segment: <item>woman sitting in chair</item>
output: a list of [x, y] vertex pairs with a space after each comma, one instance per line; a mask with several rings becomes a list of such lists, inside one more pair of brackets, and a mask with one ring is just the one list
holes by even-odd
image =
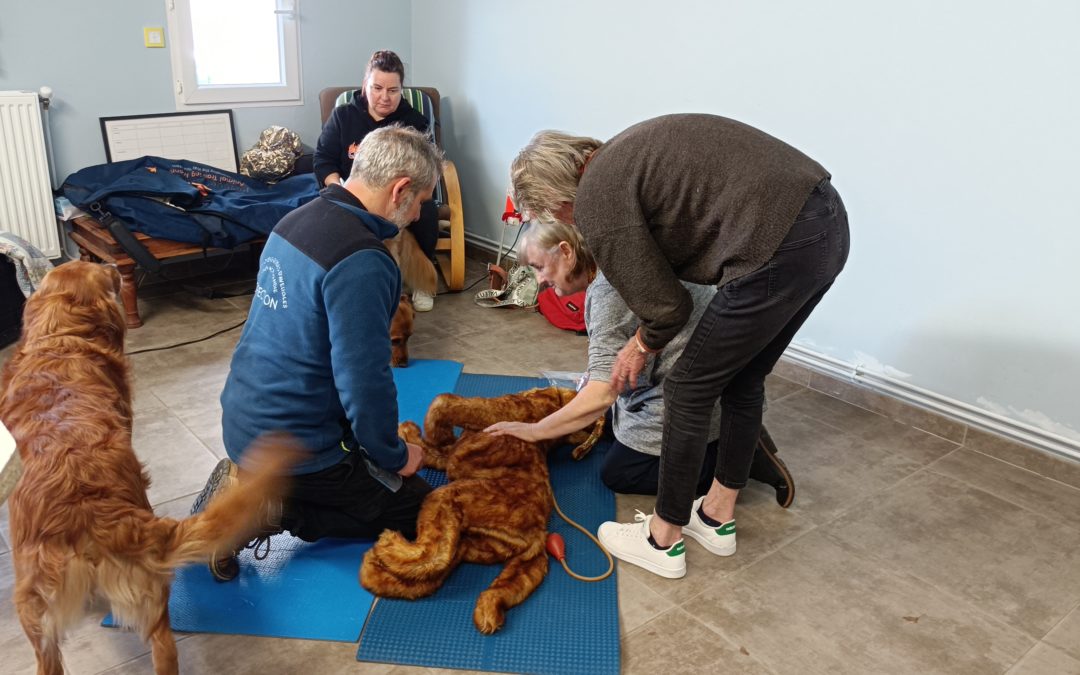
[[[428, 120], [409, 105], [402, 97], [404, 66], [397, 54], [388, 50], [374, 52], [367, 64], [361, 90], [356, 91], [350, 102], [335, 108], [322, 129], [314, 155], [314, 172], [321, 186], [342, 183], [349, 176], [357, 148], [364, 137], [373, 130], [393, 124], [411, 127], [423, 132], [428, 132]], [[419, 219], [408, 227], [428, 261], [433, 258], [438, 238], [438, 223], [437, 206], [431, 201], [423, 203]], [[414, 289], [413, 302], [416, 311], [429, 311], [433, 308], [434, 290]]]

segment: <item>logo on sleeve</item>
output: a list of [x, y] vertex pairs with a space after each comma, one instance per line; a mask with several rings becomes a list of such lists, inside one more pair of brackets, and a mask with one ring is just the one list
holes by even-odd
[[257, 285], [254, 296], [254, 302], [272, 310], [287, 309], [288, 305], [287, 295], [285, 287], [284, 274], [278, 259], [274, 257], [268, 257], [263, 260], [258, 277]]

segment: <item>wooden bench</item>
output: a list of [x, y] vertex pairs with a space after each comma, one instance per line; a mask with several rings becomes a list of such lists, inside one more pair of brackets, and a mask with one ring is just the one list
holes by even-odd
[[[69, 236], [78, 245], [82, 260], [97, 261], [115, 265], [122, 276], [121, 295], [125, 310], [127, 327], [136, 329], [142, 325], [137, 302], [137, 289], [134, 274], [137, 264], [117, 242], [110, 232], [97, 220], [89, 216], [79, 216], [70, 221], [71, 229]], [[133, 232], [134, 236], [160, 262], [193, 255], [201, 255], [208, 251], [221, 251], [222, 249], [204, 249], [201, 245], [150, 237], [140, 232]]]

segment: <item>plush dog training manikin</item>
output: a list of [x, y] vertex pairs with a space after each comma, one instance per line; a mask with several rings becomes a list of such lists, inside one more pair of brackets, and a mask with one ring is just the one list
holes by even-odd
[[81, 616], [92, 598], [105, 598], [118, 622], [137, 631], [151, 646], [155, 673], [178, 673], [176, 648], [169, 624], [168, 596], [175, 566], [208, 559], [213, 551], [238, 545], [252, 533], [268, 499], [280, 493], [282, 476], [295, 455], [291, 441], [278, 436], [259, 439], [253, 461], [245, 465], [239, 487], [226, 491], [201, 514], [181, 521], [155, 517], [147, 497], [148, 477], [131, 446], [132, 404], [127, 361], [124, 355], [125, 318], [117, 297], [121, 279], [115, 268], [75, 260], [52, 270], [25, 305], [22, 336], [1, 377], [0, 417], [15, 438], [24, 471], [9, 501], [12, 556], [15, 573], [14, 603], [19, 619], [36, 655], [39, 675], [63, 674], [60, 644], [65, 629]]
[[[547, 450], [563, 441], [571, 443], [586, 439], [574, 452], [575, 459], [582, 457], [596, 437], [580, 432], [566, 439], [533, 444], [510, 436], [495, 436], [477, 431], [501, 420], [537, 421], [557, 410], [576, 395], [573, 390], [552, 387], [492, 398], [466, 398], [446, 393], [435, 398], [426, 415], [423, 437], [415, 423], [406, 422], [399, 426], [399, 436], [423, 447], [426, 467], [444, 470], [451, 482], [427, 495], [418, 516], [416, 541], [411, 542], [395, 531], [386, 530], [365, 556], [361, 569], [361, 585], [378, 596], [414, 599], [433, 594], [461, 562], [488, 564], [505, 563], [502, 572], [478, 598], [472, 618], [481, 633], [492, 634], [504, 625], [506, 610], [524, 601], [542, 582], [549, 568], [545, 544], [553, 500], [547, 464]], [[459, 439], [454, 438], [454, 426], [465, 430]]]

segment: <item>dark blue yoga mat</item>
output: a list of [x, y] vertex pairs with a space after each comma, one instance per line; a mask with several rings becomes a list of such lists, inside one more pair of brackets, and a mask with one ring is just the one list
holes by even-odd
[[[493, 636], [483, 636], [471, 621], [477, 595], [496, 577], [502, 566], [462, 564], [435, 595], [415, 601], [378, 599], [361, 636], [357, 660], [444, 668], [546, 674], [588, 673], [592, 674], [619, 673], [620, 649], [616, 575], [597, 583], [580, 582], [569, 577], [553, 559], [546, 579], [527, 601], [508, 611], [505, 627]], [[563, 512], [594, 533], [601, 522], [614, 518], [614, 495], [599, 481], [600, 454], [594, 452], [578, 463], [569, 456], [570, 447], [554, 450], [548, 461], [556, 497]], [[565, 537], [568, 563], [575, 572], [587, 576], [600, 575], [607, 567], [606, 559], [591, 541], [553, 514], [549, 529]], [[548, 384], [544, 379], [463, 374], [454, 393], [469, 396], [496, 396]], [[446, 482], [441, 473], [434, 472], [429, 482], [437, 485]]]
[[[270, 554], [264, 560], [255, 560], [251, 550], [243, 550], [239, 557], [241, 568], [239, 577], [234, 582], [220, 583], [213, 579], [205, 565], [192, 565], [177, 571], [170, 601], [171, 622], [173, 630], [356, 642], [374, 598], [359, 585], [358, 574], [360, 561], [373, 542], [329, 539], [309, 544], [283, 533], [270, 539]], [[399, 401], [399, 420], [412, 419], [421, 421], [432, 399], [440, 393], [453, 391], [463, 365], [453, 361], [413, 360], [408, 368], [393, 370]], [[111, 615], [105, 618], [104, 625], [113, 626]]]

